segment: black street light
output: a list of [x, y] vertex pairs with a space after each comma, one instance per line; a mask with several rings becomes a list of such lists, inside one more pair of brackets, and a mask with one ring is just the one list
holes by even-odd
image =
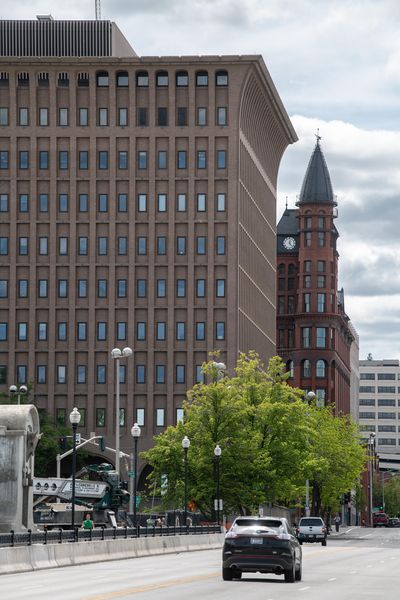
[[188, 492], [188, 463], [187, 459], [189, 446], [190, 446], [190, 442], [189, 437], [185, 436], [182, 441], [182, 445], [184, 452], [184, 525], [187, 526], [187, 514]]
[[220, 525], [220, 459], [222, 451], [218, 443], [214, 449], [214, 453], [216, 465], [216, 508], [217, 524]]
[[76, 538], [75, 533], [75, 489], [76, 467], [76, 438], [77, 428], [81, 418], [81, 415], [75, 406], [73, 410], [70, 414], [69, 417], [72, 426], [73, 434], [73, 442], [72, 465], [72, 482], [71, 505], [71, 523], [73, 534], [73, 540], [75, 541]]
[[133, 516], [134, 514], [133, 520], [135, 529], [137, 525], [137, 504], [136, 500], [137, 494], [137, 465], [138, 461], [137, 453], [138, 441], [141, 434], [141, 429], [136, 422], [131, 429], [131, 434], [134, 440], [134, 471], [133, 475], [134, 479], [133, 502]]

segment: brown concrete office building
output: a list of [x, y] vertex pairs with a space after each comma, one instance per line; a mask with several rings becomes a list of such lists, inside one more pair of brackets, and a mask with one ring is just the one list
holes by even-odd
[[138, 57], [114, 24], [107, 22], [40, 21], [0, 21], [0, 391], [6, 391], [11, 384], [33, 383], [34, 402], [68, 425], [68, 414], [75, 405], [82, 412], [81, 433], [102, 432], [111, 446], [114, 440], [115, 365], [109, 351], [115, 347], [132, 347], [134, 355], [121, 361], [121, 449], [129, 451], [132, 444], [130, 429], [135, 420], [142, 426], [141, 449], [151, 446], [153, 436], [181, 418], [186, 390], [201, 378], [200, 367], [210, 350], [218, 348], [231, 373], [239, 351], [257, 350], [265, 361], [275, 353], [276, 182], [279, 164], [286, 146], [297, 138], [261, 56]]

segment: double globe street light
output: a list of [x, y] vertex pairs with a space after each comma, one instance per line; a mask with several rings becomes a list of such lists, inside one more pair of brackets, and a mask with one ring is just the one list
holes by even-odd
[[116, 421], [115, 446], [115, 452], [116, 456], [115, 461], [115, 469], [117, 473], [119, 479], [120, 463], [120, 445], [119, 441], [120, 435], [120, 359], [122, 358], [131, 356], [133, 354], [133, 350], [129, 347], [126, 347], [122, 350], [118, 348], [114, 348], [111, 352], [112, 358], [116, 360], [116, 398], [115, 417]]
[[182, 441], [182, 446], [184, 453], [184, 526], [187, 527], [187, 514], [188, 492], [188, 450], [190, 446], [190, 442], [189, 437], [185, 436]]
[[216, 466], [216, 501], [215, 505], [217, 521], [217, 524], [220, 525], [220, 509], [222, 509], [220, 497], [220, 459], [222, 451], [219, 445], [217, 444], [214, 449], [215, 462]]
[[25, 395], [28, 393], [28, 389], [26, 385], [22, 385], [18, 386], [14, 385], [9, 386], [9, 392], [13, 398], [16, 394], [17, 396], [17, 404], [20, 405], [20, 399], [21, 395]]
[[130, 511], [132, 514], [132, 507], [133, 509], [133, 522], [135, 529], [137, 525], [137, 479], [138, 457], [137, 453], [138, 441], [141, 434], [141, 429], [136, 422], [131, 429], [131, 434], [134, 440], [134, 454], [133, 477], [133, 481], [134, 485], [133, 494], [131, 489], [130, 502]]

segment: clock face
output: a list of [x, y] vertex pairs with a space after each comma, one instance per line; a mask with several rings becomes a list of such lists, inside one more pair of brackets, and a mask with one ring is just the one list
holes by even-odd
[[296, 242], [294, 238], [292, 237], [286, 237], [283, 241], [283, 245], [285, 249], [289, 250], [293, 250], [295, 248], [296, 244]]

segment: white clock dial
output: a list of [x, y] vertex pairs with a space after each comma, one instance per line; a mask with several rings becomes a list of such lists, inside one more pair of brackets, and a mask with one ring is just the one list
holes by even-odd
[[283, 241], [283, 246], [288, 250], [292, 250], [295, 248], [296, 244], [296, 242], [294, 238], [292, 237], [286, 237]]

